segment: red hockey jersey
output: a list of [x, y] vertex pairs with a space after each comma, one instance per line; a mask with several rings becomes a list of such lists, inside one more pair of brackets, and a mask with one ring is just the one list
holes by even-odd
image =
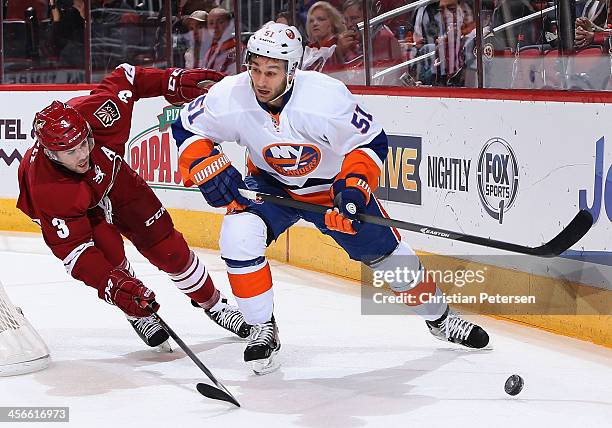
[[[164, 95], [167, 84], [164, 70], [141, 68], [123, 64], [107, 77], [87, 96], [73, 98], [67, 102], [81, 113], [91, 126], [95, 145], [90, 155], [91, 168], [86, 174], [77, 174], [50, 160], [43, 152], [43, 148], [37, 143], [25, 153], [18, 170], [20, 193], [16, 207], [40, 224], [45, 242], [56, 256], [63, 261], [67, 272], [76, 278], [95, 288], [99, 287], [113, 267], [100, 250], [95, 247], [92, 228], [92, 218], [104, 212], [109, 222], [113, 222], [113, 217], [124, 207], [140, 199], [144, 191], [148, 196], [146, 210], [160, 210], [161, 205], [144, 182], [122, 160], [129, 135], [134, 103], [140, 98]], [[122, 226], [138, 219], [130, 220], [129, 215], [122, 215]]]

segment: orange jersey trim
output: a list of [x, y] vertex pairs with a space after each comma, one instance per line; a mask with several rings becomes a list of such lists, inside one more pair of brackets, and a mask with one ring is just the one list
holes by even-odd
[[208, 139], [200, 139], [191, 143], [180, 155], [178, 162], [179, 166], [179, 170], [182, 176], [184, 187], [190, 187], [195, 185], [190, 176], [190, 165], [196, 160], [200, 158], [209, 156], [214, 147], [214, 143]]
[[378, 182], [380, 174], [380, 168], [373, 159], [364, 152], [358, 149], [356, 149], [347, 154], [342, 164], [341, 170], [336, 179], [346, 179], [347, 176], [351, 174], [356, 174], [365, 177], [367, 183], [370, 187], [371, 193], [375, 192], [378, 187]]
[[260, 175], [260, 171], [251, 160], [250, 156], [247, 155], [246, 159], [247, 173], [248, 176], [256, 175]]

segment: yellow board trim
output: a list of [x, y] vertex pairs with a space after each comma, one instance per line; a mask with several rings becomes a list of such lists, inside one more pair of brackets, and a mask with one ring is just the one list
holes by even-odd
[[[345, 252], [329, 237], [322, 234], [314, 228], [292, 227], [267, 249], [267, 257], [293, 265], [353, 280], [360, 281], [361, 271], [360, 264], [349, 259]], [[528, 291], [530, 295], [535, 295], [538, 301], [566, 302], [571, 298], [578, 312], [583, 313], [612, 306], [612, 292], [580, 284], [565, 282], [555, 279], [533, 275], [488, 265], [489, 273], [499, 280], [488, 292], [504, 294], [511, 283], [515, 294]], [[555, 333], [588, 341], [612, 348], [612, 315], [505, 315], [495, 317], [550, 331]], [[176, 227], [185, 237], [190, 246], [218, 249], [218, 238], [223, 218], [222, 214], [174, 209], [169, 210]], [[38, 226], [15, 208], [15, 199], [0, 199], [0, 230], [28, 232], [39, 232]], [[440, 263], [447, 267], [467, 262], [448, 257], [439, 256], [427, 259], [431, 268]], [[478, 312], [479, 307], [468, 307], [468, 309]]]

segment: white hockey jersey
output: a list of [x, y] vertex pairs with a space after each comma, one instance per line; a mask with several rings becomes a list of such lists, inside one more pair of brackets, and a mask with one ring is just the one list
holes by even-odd
[[249, 159], [255, 167], [268, 173], [295, 195], [307, 195], [318, 192], [328, 191], [335, 177], [340, 173], [347, 154], [357, 149], [367, 156], [379, 171], [387, 154], [387, 140], [381, 127], [373, 120], [372, 115], [363, 110], [343, 83], [319, 72], [298, 70], [292, 90], [279, 115], [273, 115], [257, 101], [247, 72], [225, 78], [213, 86], [209, 93], [184, 106], [173, 128], [180, 155], [194, 142], [204, 137], [216, 143], [235, 142], [247, 149]]

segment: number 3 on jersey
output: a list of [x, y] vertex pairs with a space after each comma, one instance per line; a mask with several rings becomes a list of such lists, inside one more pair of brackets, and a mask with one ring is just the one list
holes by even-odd
[[57, 218], [53, 218], [51, 223], [54, 226], [58, 229], [57, 231], [57, 235], [61, 238], [63, 239], [68, 237], [69, 235], [69, 230], [64, 220], [62, 219]]
[[370, 127], [370, 123], [372, 120], [372, 115], [365, 112], [357, 105], [354, 112], [351, 123], [363, 134], [365, 134], [369, 131]]

